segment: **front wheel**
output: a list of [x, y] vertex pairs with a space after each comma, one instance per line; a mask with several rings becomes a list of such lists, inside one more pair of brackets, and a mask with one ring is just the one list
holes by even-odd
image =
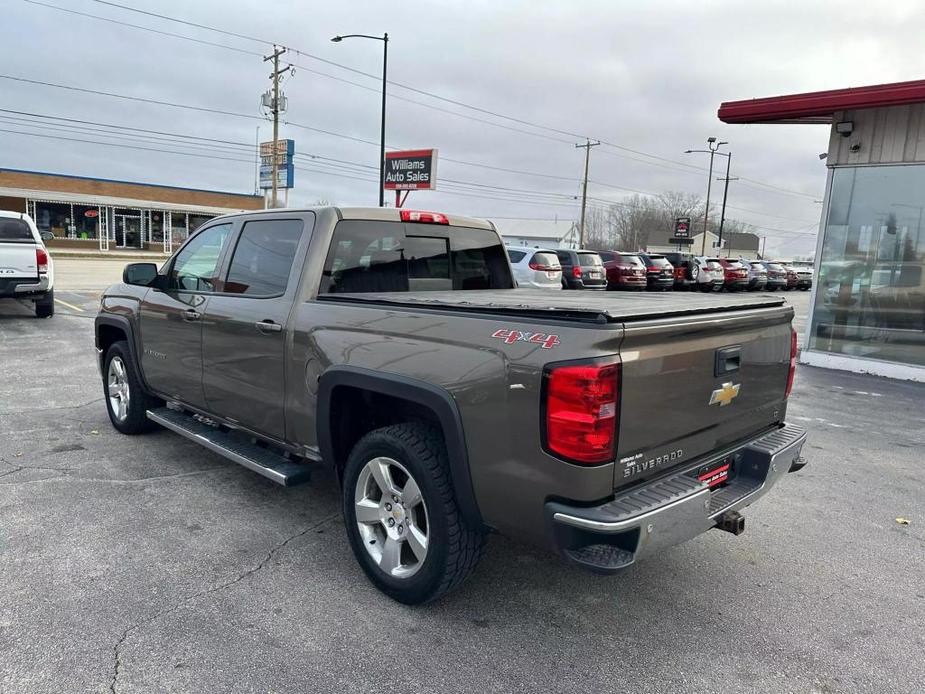
[[103, 377], [104, 397], [107, 409], [112, 425], [120, 432], [128, 435], [143, 433], [157, 428], [156, 424], [147, 418], [146, 413], [148, 409], [156, 407], [161, 403], [149, 395], [144, 390], [125, 341], [119, 341], [112, 344], [106, 352], [103, 365]]
[[377, 588], [395, 600], [407, 604], [421, 604], [437, 599], [463, 582], [476, 566], [484, 547], [485, 533], [481, 528], [471, 528], [461, 516], [453, 490], [443, 438], [437, 430], [420, 423], [402, 423], [381, 428], [366, 434], [351, 451], [343, 475], [343, 511], [348, 537], [354, 554], [367, 576]]

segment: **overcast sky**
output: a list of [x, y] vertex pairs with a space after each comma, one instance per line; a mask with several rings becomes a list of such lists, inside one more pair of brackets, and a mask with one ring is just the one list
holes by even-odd
[[[923, 78], [925, 64], [920, 42], [925, 28], [925, 4], [915, 1], [641, 2], [319, 2], [259, 0], [115, 0], [122, 4], [274, 42], [369, 73], [381, 72], [381, 43], [362, 40], [328, 42], [335, 33], [389, 33], [389, 80], [490, 111], [674, 161], [705, 167], [707, 156], [682, 154], [685, 149], [703, 147], [710, 134], [728, 142], [734, 154], [732, 175], [747, 178], [730, 184], [728, 215], [758, 226], [770, 249], [785, 254], [812, 253], [826, 170], [817, 155], [827, 149], [828, 127], [810, 125], [724, 125], [715, 116], [721, 101]], [[60, 121], [39, 126], [29, 117], [0, 112], [0, 130], [55, 135], [63, 140], [0, 131], [0, 166], [242, 192], [254, 191], [253, 142], [259, 125], [261, 139], [270, 139], [270, 124], [259, 119], [259, 95], [269, 87], [268, 68], [255, 53], [269, 53], [268, 46], [135, 13], [92, 0], [40, 0], [48, 4], [238, 48], [240, 53], [63, 12], [20, 0], [5, 0], [1, 73], [17, 77], [237, 113], [251, 118], [155, 105], [0, 79], [0, 108], [223, 140], [240, 145], [199, 142], [199, 147], [182, 146], [169, 136], [135, 133], [143, 142], [92, 124], [101, 133], [64, 127]], [[491, 217], [577, 219], [579, 183], [584, 157], [573, 136], [526, 126], [390, 85], [387, 138], [390, 147], [439, 149], [438, 191], [412, 193], [407, 206]], [[377, 146], [349, 139], [379, 141], [379, 83], [375, 80], [291, 51], [287, 58], [301, 66], [283, 88], [290, 101], [286, 120], [347, 138], [284, 124], [280, 136], [295, 138], [297, 153], [328, 158], [315, 165], [301, 156], [290, 203], [376, 204]], [[619, 201], [627, 191], [705, 193], [706, 172], [603, 145], [592, 150], [590, 197]], [[559, 177], [563, 179], [491, 170], [460, 161]], [[790, 194], [752, 184], [754, 180], [803, 194]], [[169, 154], [150, 150], [168, 149], [222, 158]], [[74, 139], [123, 144], [126, 148], [79, 142]], [[562, 194], [557, 199], [520, 191]], [[399, 97], [453, 112], [441, 112]]]

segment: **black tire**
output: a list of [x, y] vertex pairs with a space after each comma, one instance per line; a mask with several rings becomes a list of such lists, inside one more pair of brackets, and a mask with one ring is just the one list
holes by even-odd
[[[435, 428], [419, 423], [401, 423], [374, 430], [361, 438], [350, 453], [343, 475], [343, 513], [348, 537], [355, 557], [372, 583], [381, 591], [398, 602], [414, 605], [434, 601], [461, 584], [474, 569], [483, 552], [486, 536], [484, 529], [471, 527], [460, 514], [449, 473], [446, 450], [442, 435]], [[427, 510], [428, 546], [426, 556], [415, 573], [407, 578], [395, 578], [381, 569], [366, 548], [357, 523], [355, 498], [357, 482], [366, 464], [377, 457], [391, 458], [404, 467], [417, 483]]]
[[54, 290], [51, 289], [39, 300], [35, 302], [35, 314], [37, 318], [48, 318], [53, 316], [55, 311], [54, 294]]
[[[103, 361], [102, 378], [105, 404], [113, 427], [123, 434], [132, 435], [148, 432], [158, 428], [158, 425], [146, 417], [146, 410], [161, 406], [162, 402], [145, 391], [130, 355], [126, 341], [117, 341], [108, 348]], [[109, 375], [111, 363], [117, 358], [120, 360], [124, 368], [126, 384], [129, 392], [127, 411], [123, 419], [114, 412], [109, 392]]]

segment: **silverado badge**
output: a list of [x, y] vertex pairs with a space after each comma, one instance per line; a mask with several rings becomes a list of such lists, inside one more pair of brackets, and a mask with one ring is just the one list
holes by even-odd
[[712, 391], [709, 405], [719, 404], [722, 407], [729, 405], [735, 397], [739, 394], [740, 384], [734, 384], [731, 382], [727, 382], [717, 389]]

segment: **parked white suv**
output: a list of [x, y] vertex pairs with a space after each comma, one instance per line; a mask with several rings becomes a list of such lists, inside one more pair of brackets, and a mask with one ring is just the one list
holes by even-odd
[[508, 254], [516, 281], [519, 287], [528, 287], [546, 289], [562, 289], [562, 268], [558, 257], [555, 251], [546, 249], [512, 246], [505, 246]]
[[[54, 315], [53, 262], [45, 246], [43, 236], [39, 231], [31, 217], [22, 213], [0, 210], [0, 298], [10, 298], [33, 301], [36, 316], [41, 319]], [[51, 234], [47, 233], [44, 238], [51, 238]]]
[[723, 288], [725, 276], [723, 266], [719, 263], [719, 259], [714, 257], [695, 256], [692, 259], [691, 271], [692, 279], [698, 289], [705, 292], [714, 291], [718, 291]]

